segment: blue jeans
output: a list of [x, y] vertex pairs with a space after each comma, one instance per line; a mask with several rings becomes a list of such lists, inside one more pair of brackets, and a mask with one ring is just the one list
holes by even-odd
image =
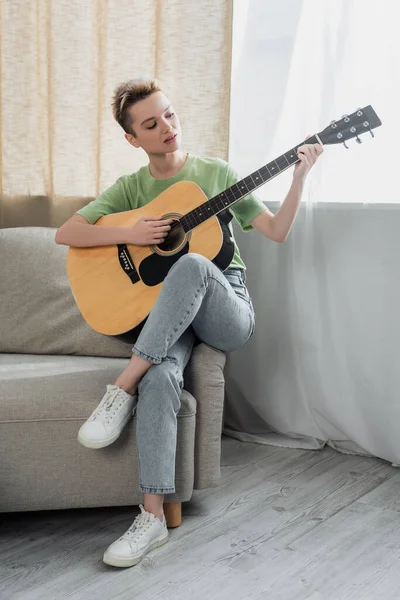
[[137, 421], [137, 445], [139, 460], [140, 491], [144, 493], [167, 494], [174, 493], [177, 417], [180, 407], [180, 397], [183, 385], [183, 372], [189, 359], [196, 339], [224, 352], [230, 352], [245, 344], [254, 331], [255, 320], [253, 306], [245, 285], [245, 275], [243, 269], [229, 269], [223, 273], [208, 259], [194, 252], [180, 258], [169, 271], [157, 300], [133, 348], [133, 353], [153, 363], [140, 382], [138, 390]]

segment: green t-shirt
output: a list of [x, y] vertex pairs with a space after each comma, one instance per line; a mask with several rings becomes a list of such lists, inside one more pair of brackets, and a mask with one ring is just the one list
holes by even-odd
[[[185, 180], [192, 181], [198, 185], [209, 199], [215, 196], [236, 183], [240, 178], [230, 165], [221, 159], [197, 157], [189, 154], [185, 163], [178, 173], [172, 177], [165, 179], [155, 179], [151, 174], [148, 166], [143, 167], [133, 174], [120, 177], [117, 181], [96, 199], [77, 212], [93, 225], [100, 217], [108, 214], [136, 209], [146, 205], [168, 188], [172, 184]], [[241, 227], [245, 231], [252, 229], [250, 222], [258, 215], [265, 210], [264, 204], [252, 193], [231, 206], [230, 210]], [[246, 268], [240, 256], [239, 250], [233, 235], [231, 222], [229, 226], [235, 246], [235, 254], [229, 267]]]

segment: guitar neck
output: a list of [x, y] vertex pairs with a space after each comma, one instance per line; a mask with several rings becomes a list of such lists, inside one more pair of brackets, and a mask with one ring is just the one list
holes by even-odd
[[[299, 144], [285, 153], [239, 181], [224, 191], [220, 193], [181, 217], [180, 222], [185, 232], [189, 232], [203, 222], [225, 210], [267, 182], [299, 161], [297, 153], [298, 148], [305, 143], [304, 141]], [[319, 136], [315, 135], [307, 139], [307, 143], [311, 144], [316, 143], [322, 143]]]

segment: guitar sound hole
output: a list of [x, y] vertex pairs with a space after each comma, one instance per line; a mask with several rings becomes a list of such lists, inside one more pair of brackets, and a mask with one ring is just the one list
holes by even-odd
[[175, 250], [180, 247], [185, 239], [186, 235], [184, 230], [182, 226], [179, 221], [172, 221], [171, 228], [168, 234], [163, 243], [156, 245], [160, 250], [164, 252], [171, 252]]

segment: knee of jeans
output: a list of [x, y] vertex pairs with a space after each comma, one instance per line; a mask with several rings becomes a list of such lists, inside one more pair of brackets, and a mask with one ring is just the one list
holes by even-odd
[[174, 265], [173, 268], [176, 270], [182, 271], [190, 273], [198, 272], [203, 273], [209, 267], [210, 263], [209, 259], [199, 254], [195, 253], [184, 254]]
[[175, 360], [166, 358], [160, 364], [156, 364], [152, 366], [139, 383], [139, 400], [144, 397], [149, 399], [166, 403], [169, 397], [172, 399], [176, 412], [180, 409], [180, 397], [183, 386], [183, 377], [179, 369]]

